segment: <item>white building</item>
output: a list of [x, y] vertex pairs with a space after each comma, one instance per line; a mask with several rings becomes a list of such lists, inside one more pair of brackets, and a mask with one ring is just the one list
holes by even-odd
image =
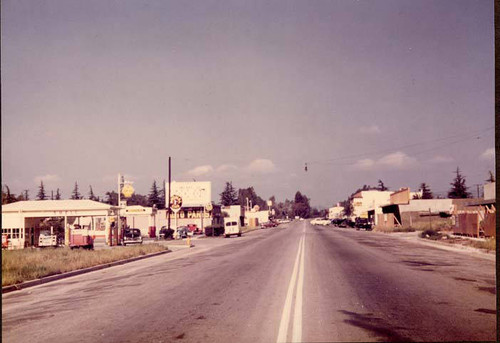
[[390, 191], [369, 190], [367, 191], [361, 191], [355, 194], [352, 201], [353, 209], [353, 216], [355, 217], [368, 218], [368, 211], [376, 209], [375, 210], [379, 209], [381, 205], [385, 205], [390, 203], [390, 195], [393, 193]]
[[345, 208], [339, 205], [341, 204], [337, 203], [337, 205], [333, 207], [329, 208], [328, 217], [328, 218], [332, 220], [333, 219], [341, 218], [343, 214], [344, 209]]
[[[42, 223], [45, 219], [52, 218], [63, 221], [63, 227], [72, 230], [77, 227], [94, 238], [99, 237], [108, 240], [110, 239], [110, 223], [116, 219], [117, 207], [90, 200], [44, 200], [42, 201], [21, 201], [9, 204], [2, 205], [2, 238], [8, 242], [9, 249], [21, 249], [25, 247], [37, 246], [40, 233], [40, 228]], [[65, 237], [66, 244], [69, 244], [67, 237]]]

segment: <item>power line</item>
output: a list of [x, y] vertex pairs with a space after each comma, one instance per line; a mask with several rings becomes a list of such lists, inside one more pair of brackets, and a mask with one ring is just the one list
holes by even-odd
[[[338, 157], [332, 159], [328, 159], [320, 161], [308, 161], [309, 164], [330, 164], [342, 166], [343, 165], [350, 165], [355, 164], [358, 162], [337, 163], [333, 163], [336, 161], [346, 159], [357, 158], [371, 156], [375, 156], [389, 152], [401, 150], [408, 148], [446, 140], [460, 136], [464, 136], [464, 134], [454, 134], [456, 135], [436, 139], [423, 142], [419, 142], [411, 144], [375, 151], [370, 152], [344, 156]], [[493, 129], [495, 127], [491, 127], [466, 135], [466, 138], [453, 141], [433, 148], [420, 151], [413, 153], [414, 155], [437, 150], [447, 146], [459, 143], [465, 141], [473, 139], [479, 139], [482, 137], [477, 135]]]

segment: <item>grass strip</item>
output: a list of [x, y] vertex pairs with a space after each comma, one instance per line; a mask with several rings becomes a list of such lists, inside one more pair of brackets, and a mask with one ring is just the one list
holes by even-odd
[[2, 287], [40, 278], [112, 262], [157, 252], [168, 250], [166, 247], [158, 244], [145, 244], [140, 245], [99, 250], [72, 250], [68, 248], [23, 249], [21, 250], [6, 250], [2, 251]]

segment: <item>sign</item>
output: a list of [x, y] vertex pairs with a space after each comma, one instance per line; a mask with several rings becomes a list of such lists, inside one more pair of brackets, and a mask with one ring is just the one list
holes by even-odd
[[210, 203], [206, 205], [205, 206], [205, 211], [209, 212], [213, 209], [213, 205]]
[[[205, 182], [171, 182], [171, 194], [175, 194], [181, 197], [183, 201], [183, 206], [188, 207], [200, 207], [206, 204], [211, 203], [211, 184], [210, 180]], [[165, 183], [165, 189], [168, 189], [168, 182]]]
[[174, 212], [179, 211], [182, 206], [182, 201], [183, 203], [182, 197], [178, 195], [172, 195], [170, 201], [170, 207]]
[[134, 192], [134, 188], [129, 184], [125, 184], [122, 189], [122, 193], [126, 198], [130, 198], [133, 194]]

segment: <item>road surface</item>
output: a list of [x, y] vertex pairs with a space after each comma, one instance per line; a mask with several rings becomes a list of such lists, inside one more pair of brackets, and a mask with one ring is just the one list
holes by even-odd
[[399, 341], [484, 341], [496, 339], [496, 310], [495, 263], [462, 253], [446, 251], [393, 238], [388, 235], [340, 228], [313, 226], [306, 221], [296, 221], [277, 228], [260, 230], [232, 238], [203, 238], [194, 241], [195, 247], [2, 295], [2, 337], [5, 342], [171, 342], [266, 342]]

